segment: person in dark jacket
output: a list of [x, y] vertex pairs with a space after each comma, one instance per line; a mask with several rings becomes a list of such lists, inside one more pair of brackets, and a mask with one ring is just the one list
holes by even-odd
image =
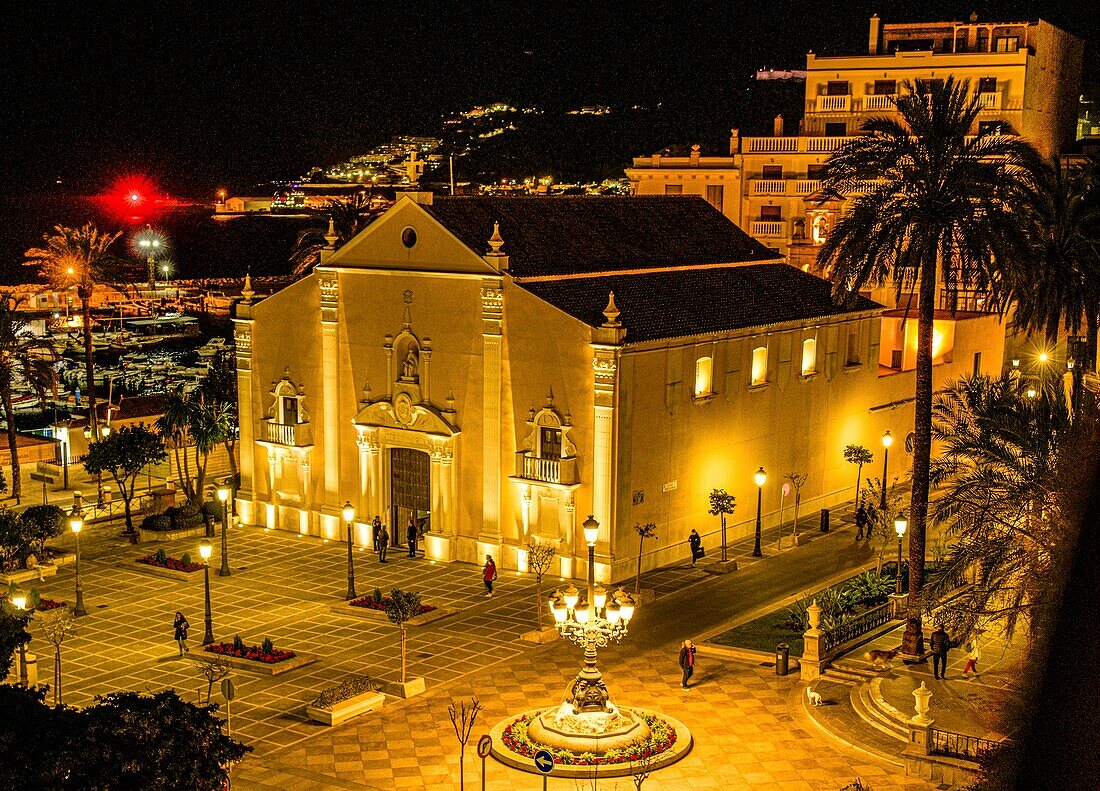
[[[855, 514], [855, 521], [857, 532], [855, 540], [858, 541], [863, 540], [865, 531], [868, 525], [868, 515], [867, 510], [864, 504], [860, 503]], [[867, 537], [870, 538], [869, 531]]]
[[179, 648], [179, 656], [182, 657], [185, 652], [190, 652], [187, 644], [189, 623], [181, 611], [176, 611], [173, 624], [174, 636]]
[[410, 515], [407, 530], [408, 557], [415, 558], [417, 551], [417, 543], [419, 536], [419, 530], [415, 519]]
[[703, 556], [703, 551], [701, 545], [701, 538], [696, 529], [693, 528], [689, 537], [689, 544], [692, 560], [691, 566], [696, 568], [697, 560]]
[[688, 682], [694, 673], [696, 648], [690, 640], [685, 640], [682, 645], [679, 655], [679, 664], [683, 672], [681, 687], [683, 689], [688, 689]]
[[384, 525], [381, 525], [377, 540], [379, 559], [381, 563], [386, 563], [386, 553], [389, 542], [389, 535]]
[[930, 647], [932, 654], [934, 675], [934, 679], [945, 679], [950, 645], [950, 638], [942, 624], [938, 624], [930, 636]]
[[381, 531], [382, 525], [379, 515], [376, 515], [372, 521], [372, 529], [371, 527], [373, 551], [377, 553], [379, 550], [379, 535]]

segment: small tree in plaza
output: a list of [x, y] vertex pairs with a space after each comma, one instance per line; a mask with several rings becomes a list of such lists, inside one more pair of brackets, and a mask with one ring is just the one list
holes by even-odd
[[206, 655], [196, 661], [199, 672], [207, 682], [206, 704], [210, 704], [213, 685], [217, 682], [229, 676], [233, 667], [216, 655]]
[[527, 544], [527, 569], [535, 575], [536, 585], [537, 629], [542, 630], [543, 614], [542, 579], [551, 567], [556, 555], [556, 548], [551, 544], [531, 542]]
[[[894, 494], [897, 484], [897, 479], [887, 485], [885, 510], [881, 508], [882, 496], [882, 480], [878, 478], [868, 478], [864, 490], [863, 503], [867, 516], [867, 534], [869, 538], [877, 538], [879, 542], [876, 569], [876, 574], [881, 576], [886, 548], [898, 538], [894, 526], [894, 518], [902, 512], [902, 495]], [[897, 571], [899, 575], [903, 572], [900, 567]]]
[[135, 533], [132, 520], [132, 504], [138, 475], [149, 465], [159, 463], [167, 456], [162, 438], [142, 424], [125, 426], [111, 433], [102, 440], [91, 445], [84, 463], [85, 469], [92, 474], [109, 473], [117, 485], [124, 504], [126, 527], [126, 533], [131, 535]]
[[388, 599], [384, 599], [385, 612], [389, 620], [400, 628], [401, 640], [401, 666], [400, 683], [406, 683], [407, 632], [407, 623], [417, 612], [421, 603], [421, 595], [417, 592], [409, 592], [393, 589]]
[[61, 652], [63, 642], [75, 634], [77, 625], [76, 620], [71, 611], [66, 607], [58, 616], [44, 622], [42, 626], [46, 641], [53, 645], [55, 650], [53, 701], [55, 706], [62, 705], [62, 685]]
[[460, 791], [464, 788], [464, 759], [465, 749], [477, 717], [482, 707], [476, 697], [471, 699], [469, 707], [464, 700], [457, 708], [453, 702], [448, 706], [448, 712], [456, 737], [460, 744]]
[[793, 532], [793, 536], [797, 538], [798, 534], [798, 524], [800, 504], [800, 494], [801, 488], [805, 485], [808, 475], [802, 473], [792, 472], [784, 476], [787, 481], [791, 484], [795, 491]]
[[873, 455], [871, 451], [862, 445], [856, 444], [849, 444], [844, 449], [843, 454], [846, 462], [857, 465], [857, 480], [855, 490], [855, 501], [858, 507], [860, 500], [860, 487], [862, 467], [873, 462]]
[[639, 592], [644, 542], [648, 538], [656, 538], [656, 525], [653, 523], [635, 523], [632, 528], [639, 536], [639, 548], [635, 586], [635, 593]]
[[41, 560], [45, 555], [47, 540], [58, 537], [63, 532], [65, 516], [64, 510], [55, 505], [34, 505], [27, 508], [20, 514], [19, 519], [25, 531], [25, 535], [37, 557]]
[[736, 505], [734, 496], [730, 495], [726, 490], [715, 488], [709, 494], [710, 507], [708, 513], [719, 516], [721, 525], [721, 538], [722, 562], [727, 561], [726, 516], [733, 514]]

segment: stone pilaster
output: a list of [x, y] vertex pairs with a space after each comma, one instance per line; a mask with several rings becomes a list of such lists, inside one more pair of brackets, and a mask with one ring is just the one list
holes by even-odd
[[239, 448], [240, 452], [239, 469], [241, 480], [237, 493], [238, 503], [237, 508], [246, 524], [255, 524], [257, 516], [253, 511], [252, 501], [255, 495], [254, 465], [255, 461], [255, 426], [252, 366], [252, 337], [253, 323], [251, 319], [234, 318], [234, 342], [238, 397]]
[[479, 542], [489, 545], [499, 545], [501, 540], [500, 515], [502, 346], [502, 332], [504, 301], [501, 278], [484, 278], [481, 287], [481, 309], [483, 333], [483, 401], [482, 405], [483, 457], [482, 528], [478, 538]]
[[320, 281], [323, 426], [323, 496], [321, 506], [323, 510], [335, 513], [341, 502], [338, 490], [340, 483], [339, 422], [340, 411], [339, 396], [339, 364], [337, 334], [339, 318], [339, 281], [336, 273], [324, 273]]

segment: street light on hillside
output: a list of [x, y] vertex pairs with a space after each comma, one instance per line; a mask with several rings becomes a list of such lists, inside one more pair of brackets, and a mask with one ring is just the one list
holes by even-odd
[[204, 565], [205, 603], [205, 633], [202, 641], [202, 645], [209, 645], [213, 643], [211, 602], [210, 590], [209, 569], [208, 561], [212, 553], [212, 547], [209, 541], [204, 539], [199, 546], [199, 554], [203, 561]]
[[893, 441], [892, 433], [888, 430], [882, 435], [882, 443], [884, 448], [883, 465], [883, 474], [882, 479], [880, 508], [885, 515], [887, 499], [888, 453]]
[[758, 488], [758, 495], [757, 510], [755, 528], [755, 543], [752, 557], [762, 557], [761, 544], [761, 526], [762, 504], [762, 488], [766, 481], [766, 473], [762, 465], [754, 475], [754, 480]]
[[84, 521], [82, 511], [78, 503], [75, 501], [69, 516], [69, 526], [75, 537], [75, 605], [73, 611], [73, 617], [82, 617], [87, 615], [83, 600], [83, 595], [80, 574], [80, 547], [79, 540]]
[[351, 505], [350, 501], [346, 501], [342, 509], [342, 515], [346, 525], [347, 535], [347, 590], [345, 599], [350, 601], [356, 598], [354, 575], [353, 546], [353, 521], [355, 517], [355, 508]]

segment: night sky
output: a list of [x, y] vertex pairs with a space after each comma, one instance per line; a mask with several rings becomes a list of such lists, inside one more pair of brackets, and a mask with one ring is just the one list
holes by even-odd
[[[996, 2], [775, 2], [666, 3], [662, 9], [643, 14], [644, 4], [554, 3], [312, 3], [290, 3], [6, 3], [2, 12], [1, 131], [8, 150], [2, 162], [4, 191], [35, 191], [50, 186], [59, 175], [72, 190], [93, 191], [125, 172], [142, 172], [175, 193], [209, 198], [216, 186], [240, 187], [274, 178], [299, 176], [312, 165], [332, 163], [400, 133], [431, 133], [443, 113], [498, 98], [557, 109], [584, 103], [664, 103], [684, 134], [677, 142], [739, 124], [733, 85], [759, 66], [799, 67], [806, 51], [847, 52], [865, 48], [868, 14], [878, 12], [887, 22], [966, 17], [975, 7], [984, 18], [1015, 19], [1044, 17], [1095, 41], [1097, 24], [1085, 3]], [[1096, 76], [1096, 56], [1090, 47], [1087, 71]], [[639, 151], [613, 152], [619, 158]]]

